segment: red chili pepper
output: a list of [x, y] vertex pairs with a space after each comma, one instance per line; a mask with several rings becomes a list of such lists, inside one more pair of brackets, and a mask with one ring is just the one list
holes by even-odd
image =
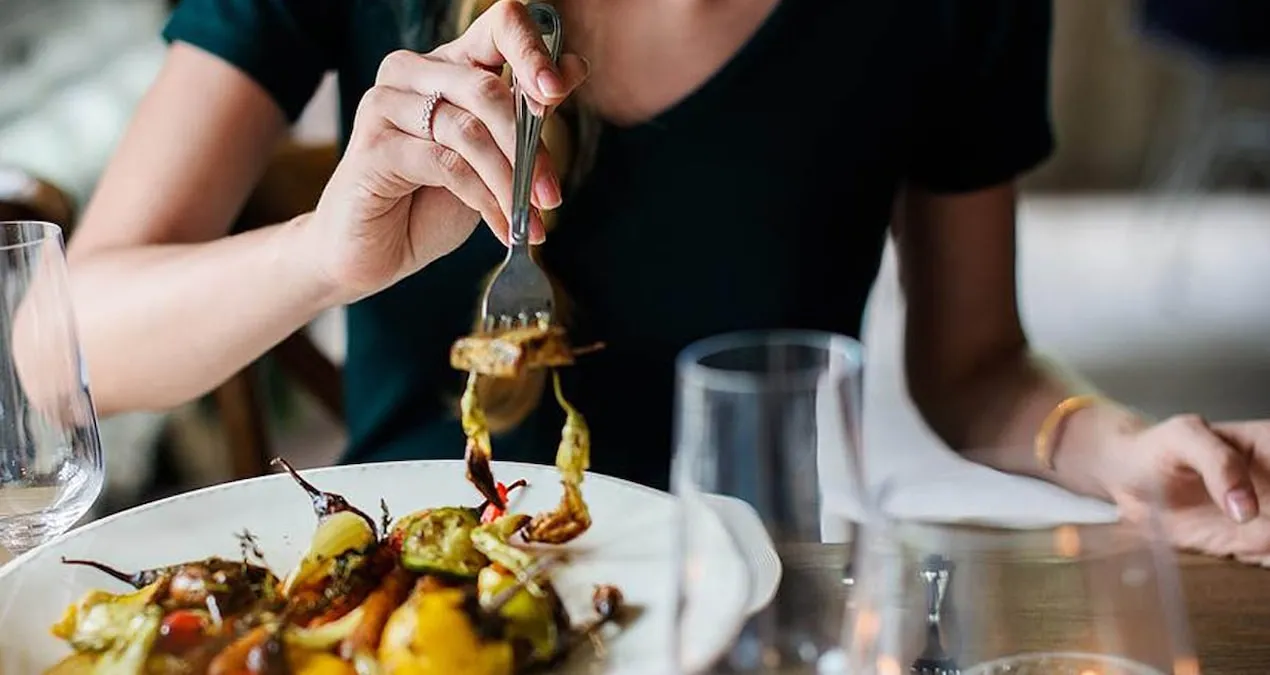
[[[518, 479], [509, 486], [500, 482], [496, 484], [496, 489], [501, 500], [505, 505], [508, 500], [509, 493], [514, 489], [525, 487], [528, 482], [524, 479]], [[496, 508], [493, 504], [488, 504], [482, 513], [481, 520], [482, 524], [488, 524], [504, 514], [505, 510]]]
[[[491, 523], [504, 513], [504, 509], [500, 509], [491, 503], [487, 505], [481, 517], [481, 523], [486, 524]], [[499, 498], [504, 504], [507, 502], [509, 490], [505, 484], [500, 482], [495, 485]]]
[[171, 653], [178, 653], [197, 646], [201, 641], [208, 622], [206, 617], [200, 613], [190, 610], [176, 610], [164, 617], [159, 630], [159, 639], [162, 650]]

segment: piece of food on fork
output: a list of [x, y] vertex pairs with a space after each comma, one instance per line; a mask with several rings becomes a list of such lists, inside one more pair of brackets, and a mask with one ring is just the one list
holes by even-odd
[[564, 328], [558, 325], [515, 328], [496, 333], [481, 333], [460, 338], [452, 346], [450, 356], [451, 364], [455, 369], [490, 377], [503, 378], [514, 378], [531, 369], [550, 368], [573, 365], [576, 352], [591, 350], [574, 350]]
[[558, 325], [544, 324], [493, 333], [479, 333], [456, 340], [451, 351], [451, 363], [454, 368], [469, 373], [460, 404], [460, 419], [466, 442], [464, 455], [468, 479], [498, 512], [506, 509], [505, 500], [498, 492], [490, 464], [493, 455], [490, 431], [478, 393], [477, 383], [480, 377], [511, 378], [522, 376], [532, 369], [550, 369], [556, 401], [567, 414], [557, 453], [556, 464], [560, 471], [563, 495], [556, 509], [536, 515], [522, 533], [527, 540], [561, 545], [588, 530], [592, 522], [581, 491], [582, 475], [590, 466], [590, 433], [582, 414], [565, 399], [557, 367], [573, 365], [575, 356], [602, 348], [599, 344], [581, 349], [572, 346], [564, 328]]

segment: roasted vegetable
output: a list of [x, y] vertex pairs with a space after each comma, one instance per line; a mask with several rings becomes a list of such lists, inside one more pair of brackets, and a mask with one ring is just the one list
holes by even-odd
[[350, 511], [341, 511], [326, 517], [321, 520], [305, 553], [297, 565], [282, 584], [281, 593], [285, 596], [290, 596], [296, 588], [331, 575], [334, 571], [338, 559], [346, 554], [368, 551], [378, 542], [376, 532], [363, 518]]
[[[507, 621], [506, 637], [514, 642], [521, 639], [527, 645], [531, 662], [547, 662], [555, 657], [561, 645], [560, 630], [555, 621], [557, 613], [553, 603], [557, 601], [554, 593], [546, 592], [540, 597], [523, 588], [514, 575], [496, 566], [490, 566], [483, 569], [478, 580], [478, 591], [482, 607], [496, 612]], [[500, 596], [508, 591], [512, 594], [509, 599], [503, 600]], [[496, 603], [502, 604], [500, 608], [494, 609]], [[536, 582], [540, 586], [546, 586], [541, 582]]]
[[460, 400], [460, 421], [466, 439], [465, 450], [466, 477], [486, 499], [489, 505], [501, 510], [506, 508], [505, 498], [498, 493], [490, 465], [492, 450], [489, 426], [477, 393], [478, 373], [473, 372], [468, 377], [467, 384]]
[[360, 605], [378, 584], [384, 575], [397, 564], [397, 554], [376, 542], [368, 551], [348, 551], [333, 560], [328, 571], [301, 586], [297, 586], [287, 599], [286, 614], [289, 621], [296, 625], [313, 628], [338, 620]]
[[380, 666], [385, 675], [511, 675], [515, 672], [514, 654], [511, 644], [501, 637], [501, 625], [484, 617], [476, 597], [460, 589], [425, 590], [421, 584], [387, 621], [378, 653]]
[[407, 600], [411, 591], [414, 579], [414, 575], [402, 567], [395, 567], [384, 579], [382, 583], [371, 593], [359, 608], [362, 615], [356, 626], [341, 642], [339, 652], [345, 658], [351, 660], [364, 659], [368, 656], [372, 657], [378, 650], [384, 628], [391, 614]]
[[[508, 540], [529, 522], [529, 517], [521, 514], [509, 514], [499, 518], [493, 522], [479, 526], [472, 532], [471, 539], [474, 546], [491, 561], [504, 567], [520, 578], [536, 563], [535, 557], [527, 551], [510, 544]], [[531, 580], [527, 580], [531, 592], [542, 594]]]
[[217, 655], [207, 670], [207, 675], [356, 675], [352, 666], [334, 655], [293, 642], [294, 635], [285, 633], [280, 624], [269, 624], [257, 627], [230, 645]]
[[488, 560], [473, 544], [472, 533], [480, 524], [473, 510], [456, 507], [442, 507], [413, 514], [400, 526], [405, 530], [401, 545], [401, 564], [408, 570], [418, 573], [439, 574], [462, 578], [474, 578]]
[[276, 623], [268, 623], [256, 627], [224, 648], [211, 662], [207, 671], [207, 675], [288, 675], [290, 669], [286, 659], [285, 646], [280, 636], [281, 626]]
[[353, 665], [337, 656], [329, 653], [298, 650], [288, 650], [288, 663], [290, 675], [359, 675]]
[[94, 675], [143, 675], [146, 671], [146, 664], [153, 646], [158, 636], [162, 618], [162, 611], [158, 606], [149, 605], [130, 619], [126, 625], [123, 637], [115, 642], [97, 661], [93, 671]]
[[[506, 513], [506, 508], [500, 508], [487, 500], [476, 509], [480, 514], [481, 523], [486, 524], [492, 522]], [[506, 504], [511, 491], [526, 486], [528, 482], [523, 479], [518, 479], [510, 485], [505, 485], [499, 481], [496, 485], [496, 490], [501, 500]]]
[[574, 364], [574, 351], [569, 343], [565, 330], [559, 326], [533, 326], [502, 331], [496, 334], [481, 334], [461, 338], [452, 345], [450, 354], [451, 364], [455, 369], [498, 378], [514, 378], [529, 369], [564, 366]]
[[193, 649], [201, 644], [213, 622], [213, 618], [208, 612], [188, 609], [179, 609], [166, 614], [161, 622], [156, 649], [168, 653], [177, 654]]
[[[465, 455], [467, 478], [481, 493], [498, 514], [506, 509], [505, 495], [500, 495], [490, 467], [492, 448], [489, 426], [479, 400], [478, 385], [480, 377], [513, 378], [522, 375], [526, 370], [572, 365], [575, 355], [603, 348], [601, 343], [582, 349], [571, 348], [565, 329], [557, 325], [542, 325], [469, 336], [457, 340], [451, 347], [451, 366], [469, 373], [460, 404], [460, 419], [466, 440]], [[589, 523], [584, 524], [585, 510], [579, 512], [580, 492], [566, 488], [566, 498], [557, 516], [545, 517], [538, 529], [542, 532], [541, 541], [566, 540], [585, 530]], [[579, 466], [589, 461], [589, 436], [580, 415], [562, 399], [557, 375], [556, 380], [556, 395], [571, 417], [564, 434], [585, 435], [586, 444], [579, 445], [574, 438], [569, 440], [570, 466]]]
[[68, 607], [62, 618], [51, 630], [54, 636], [67, 641], [76, 651], [93, 652], [103, 652], [110, 649], [119, 642], [129, 638], [133, 619], [145, 613], [160, 589], [161, 581], [156, 581], [149, 586], [128, 594], [118, 595], [102, 591], [90, 591], [76, 604]]
[[553, 371], [554, 392], [558, 403], [566, 413], [566, 421], [563, 427], [556, 457], [556, 466], [561, 476], [563, 494], [560, 502], [555, 510], [537, 514], [524, 530], [524, 538], [529, 541], [556, 544], [568, 542], [585, 532], [592, 525], [589, 511], [581, 493], [584, 472], [590, 467], [590, 437], [589, 428], [580, 412], [566, 400], [563, 394], [559, 374]]
[[97, 561], [68, 559], [63, 559], [63, 564], [91, 567], [138, 589], [154, 586], [162, 577], [167, 580], [155, 600], [167, 610], [184, 609], [202, 609], [208, 606], [209, 598], [213, 598], [219, 611], [229, 614], [235, 613], [270, 595], [278, 580], [269, 569], [244, 562], [236, 562], [214, 557], [202, 561], [186, 563], [132, 573], [123, 572]]
[[284, 640], [290, 646], [305, 650], [316, 651], [327, 651], [333, 649], [351, 636], [364, 621], [367, 612], [360, 606], [335, 620], [313, 627], [290, 627], [285, 631]]
[[77, 652], [63, 659], [51, 668], [45, 671], [44, 675], [92, 675], [100, 655], [95, 653], [87, 652]]
[[366, 514], [349, 503], [343, 496], [333, 493], [324, 492], [318, 489], [305, 479], [286, 461], [277, 457], [272, 464], [281, 465], [297, 484], [310, 496], [313, 509], [320, 522], [328, 517], [341, 513], [350, 512], [361, 517], [372, 532], [376, 532], [375, 522]]

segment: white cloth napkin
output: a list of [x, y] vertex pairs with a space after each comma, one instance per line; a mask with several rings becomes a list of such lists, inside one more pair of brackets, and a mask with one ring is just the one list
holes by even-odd
[[[878, 368], [870, 368], [866, 386], [863, 438], [864, 492], [850, 484], [834, 486], [826, 477], [826, 497], [822, 522], [827, 540], [839, 540], [843, 534], [843, 519], [861, 522], [868, 500], [877, 499], [882, 513], [897, 518], [950, 523], [970, 523], [1020, 529], [1043, 528], [1068, 523], [1105, 523], [1117, 520], [1116, 508], [1104, 502], [1079, 496], [1045, 482], [1003, 473], [964, 459], [949, 450], [925, 425], [893, 377], [878, 377]], [[846, 468], [840, 458], [851, 454], [839, 430], [827, 429], [820, 445], [822, 467]]]

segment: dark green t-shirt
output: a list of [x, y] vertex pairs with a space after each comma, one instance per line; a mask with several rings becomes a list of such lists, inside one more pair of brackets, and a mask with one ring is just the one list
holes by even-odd
[[[593, 470], [664, 488], [668, 481], [675, 355], [692, 340], [737, 329], [807, 328], [857, 335], [867, 295], [876, 274], [896, 188], [906, 182], [941, 192], [970, 191], [1009, 180], [1046, 158], [1053, 144], [1048, 112], [1049, 1], [1037, 0], [890, 0], [883, 2], [784, 0], [742, 50], [704, 85], [651, 121], [632, 127], [605, 126], [592, 172], [566, 200], [542, 254], [576, 303], [576, 341], [604, 340], [608, 347], [566, 370], [565, 387], [593, 428]], [[465, 443], [451, 408], [464, 379], [447, 365], [449, 345], [470, 329], [482, 279], [504, 256], [501, 245], [483, 228], [456, 252], [394, 286], [349, 307], [345, 405], [351, 440], [345, 461], [461, 457]], [[218, 55], [262, 84], [292, 120], [303, 110], [325, 71], [338, 72], [344, 134], [363, 92], [372, 85], [380, 59], [397, 48], [429, 49], [448, 3], [428, 0], [183, 0], [163, 34]], [[494, 441], [495, 458], [551, 463], [563, 419], [556, 406], [547, 402], [516, 430]]]

